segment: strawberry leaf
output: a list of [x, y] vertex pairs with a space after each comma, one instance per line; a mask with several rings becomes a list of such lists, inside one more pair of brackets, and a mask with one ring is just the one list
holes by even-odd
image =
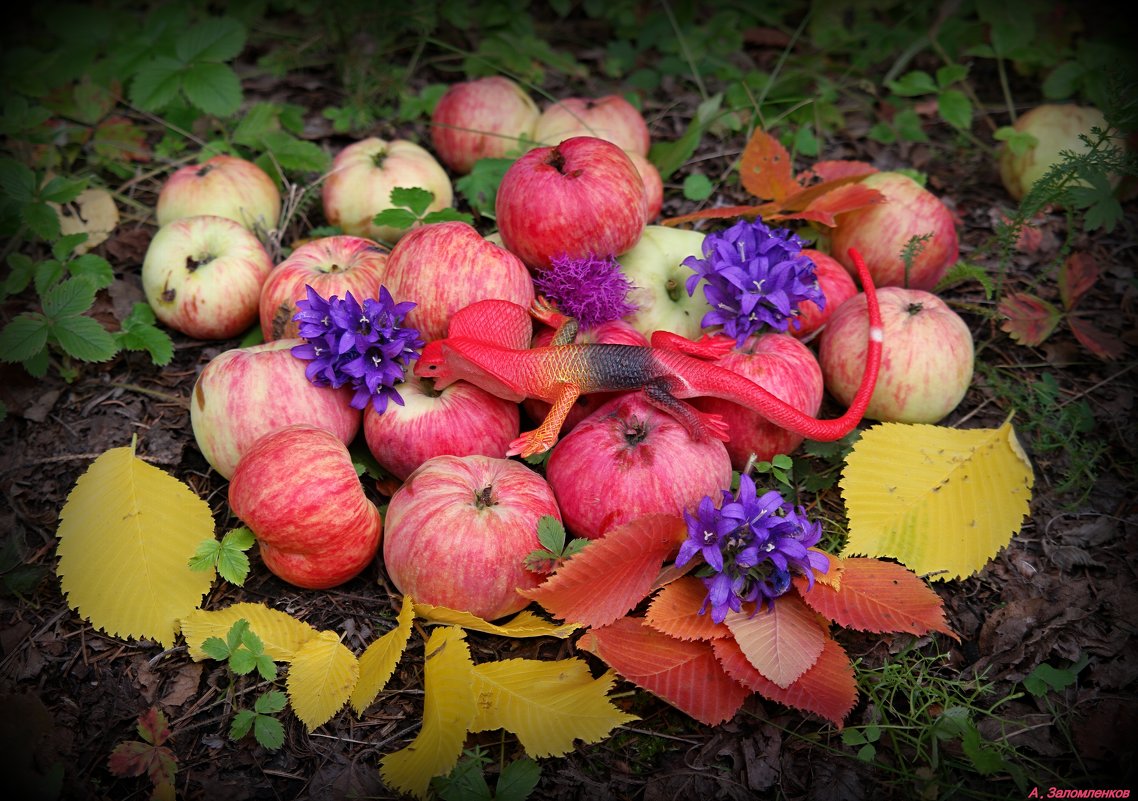
[[1005, 297], [998, 305], [998, 311], [1005, 318], [1000, 328], [1007, 333], [1018, 343], [1033, 347], [1042, 344], [1054, 331], [1062, 316], [1060, 310], [1050, 303], [1028, 293], [1015, 293]]
[[1068, 324], [1077, 340], [1097, 357], [1104, 360], [1113, 360], [1122, 356], [1126, 349], [1125, 343], [1113, 335], [1099, 329], [1090, 323], [1080, 318], [1072, 316], [1068, 320]]
[[1087, 253], [1072, 253], [1063, 263], [1060, 268], [1058, 281], [1061, 300], [1065, 309], [1069, 310], [1073, 308], [1079, 300], [1096, 282], [1099, 276], [1099, 269], [1094, 257]]

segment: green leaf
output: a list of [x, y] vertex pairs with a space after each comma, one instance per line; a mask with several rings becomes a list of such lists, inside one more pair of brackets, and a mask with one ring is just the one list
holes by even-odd
[[263, 137], [272, 132], [280, 131], [280, 106], [274, 103], [258, 102], [251, 105], [242, 116], [233, 131], [232, 138], [234, 143], [248, 147], [257, 148], [261, 146]]
[[242, 100], [242, 92], [239, 78], [232, 68], [224, 64], [206, 62], [195, 64], [186, 69], [182, 77], [182, 88], [191, 103], [205, 112], [217, 117], [227, 117], [237, 112]]
[[51, 334], [55, 337], [63, 351], [74, 358], [86, 362], [105, 362], [114, 357], [119, 350], [115, 337], [110, 333], [97, 321], [89, 317], [79, 315], [55, 320], [51, 327]]
[[184, 65], [179, 61], [171, 57], [159, 57], [144, 65], [136, 72], [130, 88], [131, 103], [144, 111], [158, 112], [164, 109], [171, 104], [178, 95], [181, 84], [181, 77]]
[[483, 216], [493, 216], [497, 190], [505, 173], [514, 162], [514, 159], [504, 158], [483, 158], [475, 162], [470, 173], [457, 179], [454, 188], [463, 196], [474, 211]]
[[61, 281], [66, 271], [62, 263], [54, 259], [50, 259], [40, 262], [35, 266], [34, 281], [36, 292], [42, 297]]
[[372, 221], [376, 226], [385, 226], [400, 229], [407, 229], [414, 225], [420, 219], [414, 213], [404, 208], [384, 209], [375, 216]]
[[276, 160], [284, 169], [293, 171], [323, 173], [330, 168], [331, 156], [313, 142], [303, 141], [283, 131], [272, 131], [263, 137], [261, 146], [273, 155]]
[[898, 80], [886, 82], [888, 89], [895, 94], [905, 97], [913, 97], [936, 93], [938, 89], [937, 83], [930, 74], [922, 70], [915, 70], [901, 76]]
[[67, 264], [67, 269], [72, 276], [86, 280], [98, 289], [109, 287], [114, 281], [114, 272], [109, 262], [102, 257], [94, 254], [87, 253], [75, 258]]
[[702, 173], [691, 173], [685, 179], [683, 183], [683, 196], [687, 199], [693, 201], [700, 201], [705, 200], [712, 194], [713, 188], [712, 182]]
[[197, 545], [193, 556], [189, 559], [188, 563], [191, 570], [200, 571], [204, 571], [214, 569], [220, 549], [220, 544], [212, 538], [204, 540]]
[[229, 667], [236, 675], [246, 675], [252, 672], [257, 666], [257, 656], [246, 649], [239, 648], [231, 653], [229, 660]]
[[219, 637], [213, 636], [203, 640], [201, 647], [202, 651], [211, 659], [218, 661], [224, 661], [228, 659], [230, 655], [230, 650], [226, 642]]
[[455, 221], [463, 222], [472, 225], [474, 221], [472, 215], [452, 208], [445, 208], [440, 210], [431, 212], [426, 215], [422, 218], [422, 223], [427, 224]]
[[241, 644], [250, 652], [255, 655], [260, 655], [264, 653], [264, 644], [260, 637], [253, 631], [248, 628], [242, 632], [241, 639]]
[[41, 300], [44, 314], [53, 320], [65, 317], [78, 315], [89, 310], [93, 305], [96, 291], [92, 285], [83, 279], [71, 278], [55, 285], [43, 293]]
[[178, 58], [187, 63], [195, 61], [220, 62], [229, 61], [239, 56], [245, 46], [246, 34], [244, 26], [235, 19], [223, 17], [210, 19], [193, 26], [179, 35], [175, 42], [175, 51]]
[[0, 288], [0, 297], [17, 294], [26, 289], [31, 280], [36, 263], [26, 254], [16, 252], [8, 254], [7, 263], [10, 271]]
[[1041, 663], [1035, 667], [1029, 675], [1024, 679], [1023, 683], [1030, 693], [1036, 696], [1044, 696], [1049, 689], [1059, 691], [1076, 683], [1078, 673], [1089, 663], [1089, 657], [1084, 654], [1079, 660], [1065, 669], [1059, 669], [1047, 663]]
[[535, 761], [528, 758], [514, 760], [504, 767], [494, 788], [494, 801], [525, 801], [542, 778], [542, 769]]
[[242, 586], [250, 568], [249, 558], [245, 552], [254, 545], [254, 537], [251, 531], [246, 527], [234, 528], [225, 534], [216, 551], [215, 564], [218, 571], [223, 579], [238, 586]]
[[271, 657], [265, 654], [258, 654], [256, 661], [256, 668], [259, 675], [264, 679], [268, 681], [272, 681], [276, 678], [277, 674], [276, 664]]
[[950, 89], [941, 93], [938, 98], [938, 111], [942, 119], [959, 130], [966, 131], [971, 129], [973, 110], [971, 102], [963, 92]]
[[929, 142], [928, 136], [924, 133], [922, 121], [915, 109], [910, 108], [899, 111], [894, 117], [894, 125], [901, 139], [908, 142]]
[[61, 204], [72, 202], [86, 187], [87, 181], [83, 179], [74, 179], [61, 176], [57, 176], [48, 181], [39, 191], [39, 198], [45, 201]]
[[975, 725], [970, 723], [961, 740], [962, 749], [977, 772], [983, 775], [990, 775], [1001, 771], [1004, 767], [1004, 761], [997, 751], [990, 747], [984, 745], [983, 739]]
[[1077, 92], [1086, 74], [1086, 68], [1081, 64], [1075, 61], [1068, 61], [1057, 66], [1047, 75], [1041, 86], [1044, 97], [1052, 101], [1063, 100], [1073, 97]]
[[543, 547], [555, 554], [559, 554], [565, 546], [566, 532], [562, 522], [552, 515], [543, 515], [539, 519], [537, 526], [537, 532], [539, 541]]
[[1089, 177], [1092, 186], [1073, 186], [1069, 188], [1074, 206], [1084, 209], [1084, 230], [1089, 233], [1100, 229], [1109, 234], [1122, 218], [1124, 213], [1122, 206], [1116, 197], [1106, 177], [1100, 174], [1096, 174]]
[[967, 77], [969, 70], [968, 65], [956, 64], [950, 64], [938, 68], [936, 72], [936, 82], [939, 88], [944, 89], [959, 81], [963, 81]]
[[51, 363], [49, 352], [46, 347], [38, 352], [27, 358], [22, 361], [24, 369], [32, 376], [38, 378], [44, 377], [47, 373]]
[[413, 212], [416, 218], [421, 217], [427, 210], [434, 198], [434, 194], [428, 190], [418, 187], [394, 187], [390, 194], [390, 201], [393, 206], [408, 208]]
[[254, 735], [257, 742], [265, 748], [272, 751], [278, 750], [284, 743], [284, 728], [280, 721], [274, 718], [259, 714], [254, 721]]
[[28, 166], [11, 158], [1, 158], [0, 163], [0, 190], [8, 197], [18, 203], [28, 203], [35, 200], [38, 184], [35, 174]]
[[31, 231], [44, 240], [53, 241], [60, 235], [60, 225], [58, 217], [54, 210], [45, 202], [33, 202], [21, 207], [21, 218]]
[[230, 739], [235, 740], [239, 740], [246, 736], [252, 728], [254, 723], [259, 717], [256, 713], [251, 710], [240, 710], [234, 717], [230, 731]]
[[142, 323], [137, 323], [127, 326], [124, 321], [122, 330], [114, 334], [119, 348], [132, 351], [145, 351], [150, 354], [152, 363], [158, 366], [165, 366], [171, 362], [174, 352], [174, 346], [172, 340], [168, 334], [155, 326]]
[[287, 696], [282, 692], [274, 690], [261, 695], [256, 701], [254, 707], [257, 712], [261, 714], [274, 714], [283, 710], [287, 703]]
[[1030, 133], [1017, 131], [1013, 126], [1004, 126], [997, 129], [993, 135], [996, 140], [1004, 142], [1014, 155], [1023, 155], [1038, 144], [1038, 139]]
[[76, 247], [86, 241], [90, 236], [85, 232], [82, 232], [73, 234], [61, 236], [52, 246], [52, 254], [54, 258], [60, 261], [65, 261], [72, 254]]
[[40, 353], [45, 351], [50, 323], [39, 313], [25, 312], [10, 321], [0, 333], [0, 361], [11, 363], [25, 362]]

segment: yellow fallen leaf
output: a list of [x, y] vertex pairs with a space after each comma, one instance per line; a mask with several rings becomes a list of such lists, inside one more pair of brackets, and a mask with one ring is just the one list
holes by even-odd
[[467, 733], [476, 711], [471, 659], [464, 632], [460, 627], [449, 626], [433, 630], [426, 644], [424, 675], [424, 706], [421, 729], [412, 743], [399, 751], [387, 755], [381, 759], [381, 777], [387, 786], [420, 798], [426, 798], [431, 777], [448, 774], [458, 762]]
[[88, 233], [88, 239], [75, 248], [76, 255], [81, 255], [107, 240], [119, 221], [119, 213], [113, 197], [106, 190], [98, 188], [90, 188], [82, 191], [73, 201], [63, 205], [49, 203], [59, 219], [61, 234], [66, 235], [78, 233]]
[[287, 687], [290, 703], [296, 715], [310, 731], [327, 722], [348, 700], [359, 676], [359, 665], [356, 657], [340, 640], [333, 631], [320, 631], [316, 637], [305, 642], [298, 650], [291, 661], [288, 672]]
[[396, 627], [380, 637], [368, 647], [359, 659], [360, 674], [359, 679], [350, 697], [351, 704], [355, 712], [360, 715], [374, 700], [390, 679], [406, 647], [411, 633], [414, 616], [414, 605], [410, 596], [404, 596]]
[[133, 446], [110, 449], [98, 457], [77, 481], [60, 513], [57, 573], [70, 607], [89, 620], [93, 626], [117, 637], [149, 637], [168, 647], [174, 644], [178, 620], [199, 606], [214, 580], [214, 571], [192, 571], [188, 564], [199, 542], [214, 535], [214, 523], [209, 506], [181, 481], [135, 457]]
[[480, 664], [474, 667], [474, 691], [478, 697], [477, 712], [469, 730], [474, 732], [503, 728], [515, 734], [530, 757], [562, 756], [572, 750], [576, 738], [590, 744], [604, 738], [617, 726], [638, 718], [616, 708], [606, 695], [615, 681], [615, 673], [611, 670], [594, 680], [586, 663], [578, 658], [552, 661], [524, 659], [511, 659]]
[[202, 643], [211, 636], [224, 639], [234, 623], [244, 618], [249, 624], [250, 630], [260, 638], [264, 646], [266, 655], [277, 662], [289, 662], [304, 644], [320, 634], [315, 628], [281, 611], [272, 609], [263, 604], [253, 603], [238, 603], [222, 609], [211, 611], [197, 609], [181, 620], [183, 635], [189, 648], [190, 655], [196, 662], [208, 658], [202, 647]]
[[466, 629], [503, 636], [518, 638], [545, 636], [552, 636], [564, 639], [580, 626], [577, 624], [557, 624], [547, 621], [527, 610], [523, 610], [504, 624], [494, 624], [468, 612], [451, 609], [446, 607], [420, 603], [415, 603], [414, 608], [417, 615], [431, 622], [460, 626]]
[[864, 432], [847, 459], [840, 484], [849, 520], [849, 538], [842, 555], [861, 555], [896, 558], [915, 572], [941, 580], [966, 577], [980, 569], [1018, 532], [1029, 509], [1033, 476], [1031, 463], [1018, 442], [1010, 420], [998, 429], [960, 430], [933, 425], [884, 423]]

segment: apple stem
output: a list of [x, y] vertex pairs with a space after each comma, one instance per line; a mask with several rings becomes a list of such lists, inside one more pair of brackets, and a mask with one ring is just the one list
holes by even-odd
[[476, 495], [475, 502], [476, 509], [486, 508], [494, 505], [492, 497], [492, 485], [487, 485]]
[[670, 300], [674, 301], [678, 301], [681, 296], [679, 283], [675, 279], [669, 278], [665, 285], [666, 289], [666, 293]]
[[910, 315], [914, 316], [920, 313], [923, 309], [923, 304], [919, 302], [915, 302], [910, 304], [909, 304], [906, 310]]

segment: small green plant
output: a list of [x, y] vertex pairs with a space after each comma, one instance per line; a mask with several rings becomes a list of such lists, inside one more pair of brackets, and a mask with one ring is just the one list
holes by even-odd
[[429, 207], [434, 198], [434, 193], [418, 187], [395, 187], [390, 194], [390, 201], [393, 207], [380, 212], [372, 218], [374, 225], [406, 230], [416, 225], [452, 221], [459, 221], [473, 224], [473, 218], [468, 214], [462, 213], [450, 208], [428, 212]]
[[243, 618], [233, 623], [225, 638], [209, 637], [202, 642], [202, 649], [209, 658], [228, 663], [229, 668], [235, 675], [247, 675], [255, 669], [264, 680], [271, 681], [276, 678], [277, 672], [275, 662], [265, 653], [263, 641], [250, 629], [248, 622]]
[[1059, 691], [1071, 686], [1077, 681], [1078, 674], [1089, 664], [1089, 657], [1084, 653], [1080, 659], [1065, 668], [1057, 668], [1047, 663], [1039, 663], [1023, 681], [1024, 686], [1033, 696], [1042, 697], [1047, 695], [1049, 691]]
[[533, 759], [523, 758], [512, 761], [502, 767], [492, 792], [485, 778], [485, 771], [491, 761], [490, 757], [482, 747], [476, 746], [464, 751], [464, 756], [447, 776], [433, 778], [430, 786], [435, 797], [447, 801], [523, 801], [529, 797], [540, 779], [541, 771], [540, 767]]
[[208, 539], [199, 544], [194, 555], [188, 562], [192, 570], [203, 570], [216, 569], [223, 579], [238, 586], [242, 586], [250, 569], [250, 561], [246, 552], [254, 545], [255, 537], [247, 527], [238, 527], [227, 532], [220, 541], [213, 538]]
[[550, 515], [544, 515], [538, 520], [537, 531], [539, 541], [542, 547], [533, 551], [525, 557], [525, 566], [533, 572], [550, 573], [554, 571], [570, 557], [585, 547], [589, 541], [582, 538], [576, 538], [567, 541], [566, 531], [561, 521]]
[[1088, 437], [1097, 425], [1093, 410], [1087, 399], [1077, 396], [1064, 399], [1064, 392], [1053, 372], [1043, 372], [1037, 379], [1025, 378], [1015, 374], [1011, 368], [996, 368], [979, 359], [976, 364], [977, 373], [993, 391], [1017, 412], [1017, 430], [1023, 434], [1032, 452], [1039, 458], [1066, 460], [1066, 469], [1054, 472], [1063, 478], [1053, 487], [1058, 495], [1070, 497], [1072, 507], [1083, 502], [1094, 488], [1108, 444], [1102, 440]]
[[137, 722], [137, 730], [141, 740], [123, 741], [115, 747], [108, 760], [108, 770], [114, 775], [124, 777], [135, 777], [145, 775], [151, 780], [154, 790], [151, 798], [163, 801], [172, 801], [175, 797], [175, 779], [177, 768], [177, 761], [173, 752], [166, 744], [172, 735], [164, 713], [156, 707], [151, 707], [140, 715]]
[[[886, 80], [886, 86], [897, 98], [931, 98], [935, 100], [938, 116], [958, 131], [966, 133], [970, 131], [973, 118], [973, 105], [966, 92], [958, 87], [964, 83], [968, 73], [968, 67], [958, 64], [948, 64], [937, 69], [934, 75], [922, 70], [912, 70], [893, 80]], [[927, 142], [928, 138], [923, 129], [921, 118], [913, 106], [909, 105], [895, 115], [891, 125], [880, 121], [869, 132], [870, 138], [889, 145], [898, 140], [914, 142]]]
[[279, 690], [272, 690], [260, 695], [256, 700], [252, 709], [239, 710], [233, 720], [230, 730], [230, 740], [240, 740], [252, 732], [256, 741], [265, 748], [271, 751], [278, 750], [284, 743], [284, 725], [274, 716], [282, 711], [287, 704], [287, 696]]

